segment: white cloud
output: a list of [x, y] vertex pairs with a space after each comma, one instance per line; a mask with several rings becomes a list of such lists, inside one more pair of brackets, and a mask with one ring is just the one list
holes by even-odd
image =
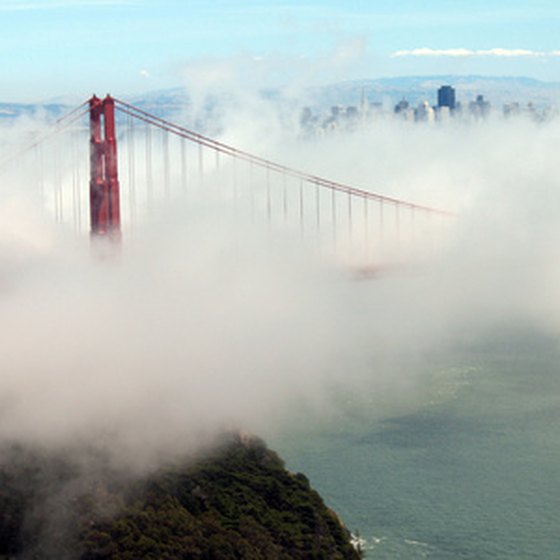
[[400, 50], [393, 53], [391, 57], [405, 57], [409, 56], [418, 57], [510, 57], [527, 57], [532, 58], [552, 56], [560, 56], [560, 51], [545, 52], [526, 49], [507, 49], [503, 48], [481, 49], [475, 50], [463, 48], [437, 49], [427, 48], [419, 48], [408, 50]]
[[486, 56], [509, 57], [538, 57], [547, 56], [547, 53], [543, 52], [535, 51], [524, 49], [511, 49], [495, 48], [493, 49], [485, 50], [481, 50], [475, 51], [475, 55], [480, 56]]
[[447, 49], [439, 50], [428, 48], [416, 48], [418, 49], [406, 50], [399, 50], [392, 54], [392, 57], [416, 56], [418, 57], [441, 56], [464, 57], [473, 55], [473, 51], [461, 48], [453, 49]]

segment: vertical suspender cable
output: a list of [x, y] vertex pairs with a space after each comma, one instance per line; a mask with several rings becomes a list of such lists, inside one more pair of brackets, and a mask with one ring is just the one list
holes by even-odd
[[233, 201], [234, 221], [237, 217], [238, 211], [238, 187], [237, 180], [238, 182], [237, 171], [237, 159], [235, 155], [232, 155], [232, 179]]
[[184, 193], [187, 189], [187, 162], [186, 143], [186, 139], [183, 137], [181, 137], [181, 145], [180, 143], [181, 149], [181, 184]]
[[55, 218], [57, 222], [61, 223], [63, 220], [63, 200], [61, 179], [60, 158], [60, 147], [57, 139], [55, 139], [54, 144], [54, 186], [55, 192]]
[[271, 194], [270, 173], [270, 169], [268, 163], [266, 166], [266, 193], [267, 201], [266, 199], [267, 209], [267, 217], [268, 225], [270, 226], [272, 222], [272, 211]]
[[37, 171], [38, 175], [37, 179], [38, 181], [40, 201], [41, 203], [41, 208], [45, 208], [45, 194], [44, 190], [45, 186], [44, 181], [43, 155], [43, 149], [42, 144], [37, 144], [34, 149], [35, 153], [35, 164]]
[[169, 138], [168, 133], [164, 130], [162, 130], [162, 138], [163, 158], [164, 190], [164, 195], [166, 203], [168, 203], [170, 199], [170, 170], [169, 147]]
[[284, 223], [287, 223], [288, 217], [288, 205], [287, 184], [287, 180], [286, 173], [282, 171], [283, 196], [283, 207]]
[[384, 233], [384, 211], [383, 202], [381, 199], [379, 202], [379, 227], [380, 241], [383, 241]]
[[321, 224], [320, 201], [320, 189], [318, 184], [315, 180], [315, 184], [316, 206], [316, 227], [317, 239], [320, 244], [320, 230]]
[[369, 199], [366, 197], [363, 198], [364, 208], [364, 248], [366, 264], [367, 266], [369, 263], [370, 252], [369, 247], [369, 222], [368, 209]]
[[79, 143], [78, 132], [74, 128], [71, 133], [71, 144], [70, 148], [71, 162], [72, 186], [72, 220], [75, 233], [78, 233], [80, 228], [79, 203], [79, 190], [78, 171], [77, 171], [79, 162], [78, 157], [78, 149]]
[[129, 213], [131, 226], [135, 226], [136, 216], [136, 179], [135, 174], [136, 170], [135, 161], [135, 144], [134, 121], [131, 115], [128, 115], [128, 147], [128, 179], [129, 201]]
[[352, 203], [352, 195], [349, 191], [348, 196], [348, 229], [349, 241], [350, 245], [352, 243], [353, 231], [353, 224]]
[[[78, 232], [81, 232], [82, 226], [82, 208], [81, 191], [80, 187], [82, 184], [82, 180], [81, 165], [83, 164], [83, 160], [80, 156], [80, 152], [77, 148], [77, 162], [76, 171], [77, 193], [77, 198]], [[82, 146], [82, 134], [80, 129], [78, 127], [77, 136], [77, 146]]]
[[332, 225], [333, 247], [336, 253], [337, 247], [337, 226], [336, 203], [336, 190], [333, 188], [331, 188], [331, 195]]
[[153, 202], [153, 187], [152, 164], [152, 148], [151, 129], [149, 124], [147, 122], [145, 129], [145, 138], [146, 172], [146, 190], [147, 204], [148, 210], [150, 210]]
[[203, 184], [204, 165], [203, 156], [203, 147], [201, 143], [199, 141], [198, 146], [198, 163], [199, 181], [199, 185], [202, 186]]
[[300, 213], [299, 211], [300, 221], [300, 226], [301, 236], [303, 239], [304, 235], [304, 209], [303, 186], [303, 178], [300, 178], [299, 193]]
[[251, 221], [255, 222], [254, 221], [255, 217], [255, 210], [254, 187], [253, 182], [254, 178], [254, 174], [253, 163], [254, 162], [250, 161], [249, 166], [249, 178], [250, 200], [250, 209]]
[[401, 234], [400, 214], [399, 209], [400, 211], [400, 206], [396, 201], [395, 206], [395, 220], [397, 239], [396, 238], [397, 245], [397, 249], [400, 250]]

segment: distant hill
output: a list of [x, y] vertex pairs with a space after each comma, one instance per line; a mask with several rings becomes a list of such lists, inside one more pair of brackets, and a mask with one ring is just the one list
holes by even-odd
[[560, 105], [560, 83], [546, 82], [524, 77], [497, 77], [472, 75], [466, 76], [439, 75], [435, 76], [418, 76], [359, 80], [337, 83], [314, 89], [313, 95], [319, 105], [324, 106], [340, 104], [345, 105], [359, 105], [363, 93], [370, 102], [393, 104], [403, 98], [414, 104], [426, 99], [433, 105], [437, 100], [437, 90], [442, 85], [452, 85], [456, 90], [458, 100], [464, 103], [474, 100], [478, 94], [482, 95], [495, 106], [517, 101], [523, 104], [531, 102], [537, 105]]
[[62, 103], [40, 103], [34, 104], [12, 103], [4, 103], [0, 102], [0, 119], [14, 119], [24, 117], [43, 117], [41, 116], [56, 117], [61, 116], [64, 112], [68, 110], [68, 106]]
[[[505, 103], [518, 102], [523, 105], [531, 102], [536, 106], [560, 106], [560, 82], [547, 82], [525, 77], [506, 77], [471, 75], [462, 76], [444, 75], [434, 76], [415, 76], [357, 80], [334, 83], [308, 89], [301, 104], [311, 104], [314, 108], [323, 110], [335, 105], [359, 105], [363, 95], [370, 103], [383, 103], [388, 109], [404, 97], [413, 105], [425, 99], [432, 104], [436, 103], [438, 88], [442, 85], [452, 85], [457, 90], [457, 99], [465, 104], [475, 99], [478, 94], [483, 95], [494, 107], [499, 108]], [[190, 105], [188, 89], [178, 87], [126, 97], [127, 100], [145, 110], [163, 118], [172, 118], [180, 113], [184, 119]], [[35, 116], [46, 115], [52, 117], [59, 116], [73, 107], [62, 99], [53, 102], [33, 104], [0, 103], [0, 119], [13, 119], [24, 116]], [[301, 107], [293, 98], [287, 100], [280, 89], [268, 89], [261, 92], [262, 97], [275, 104], [300, 111]], [[206, 101], [201, 122], [189, 123], [193, 127], [204, 126], [204, 120], [210, 118], [224, 101], [224, 97], [210, 95]]]
[[[404, 97], [413, 104], [426, 100], [433, 105], [437, 100], [437, 90], [442, 85], [452, 85], [456, 90], [458, 100], [466, 104], [475, 99], [478, 94], [482, 95], [496, 107], [501, 107], [504, 103], [518, 102], [524, 105], [531, 102], [537, 106], [560, 106], [560, 82], [545, 82], [525, 77], [497, 77], [472, 75], [466, 76], [438, 75], [356, 80], [329, 84], [324, 86], [310, 88], [306, 94], [306, 102], [311, 102], [316, 109], [326, 109], [334, 105], [360, 105], [363, 95], [371, 103], [381, 103], [391, 107]], [[189, 106], [188, 92], [180, 87], [172, 89], [152, 92], [137, 97], [132, 101], [149, 111], [161, 116], [172, 114]], [[278, 105], [295, 104], [293, 99], [287, 101], [280, 90], [267, 89], [261, 92], [262, 97]], [[207, 109], [210, 114], [215, 106], [220, 103], [219, 98], [208, 98]], [[292, 108], [299, 110], [301, 106]]]

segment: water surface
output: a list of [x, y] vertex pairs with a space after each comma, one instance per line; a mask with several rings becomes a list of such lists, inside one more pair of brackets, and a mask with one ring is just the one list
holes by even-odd
[[285, 458], [290, 469], [305, 472], [330, 506], [338, 512], [351, 530], [360, 532], [368, 558], [409, 560], [421, 558], [440, 559], [560, 559], [560, 354], [556, 340], [533, 331], [512, 329], [488, 334], [482, 341], [456, 350], [449, 356], [434, 361], [431, 373], [424, 378], [425, 389], [419, 392], [414, 406], [392, 415], [364, 406], [364, 398], [342, 405], [335, 418], [286, 433], [271, 442]]

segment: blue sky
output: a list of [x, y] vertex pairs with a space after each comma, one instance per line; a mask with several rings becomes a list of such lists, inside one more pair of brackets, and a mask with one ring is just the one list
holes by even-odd
[[528, 76], [550, 81], [560, 81], [560, 3], [556, 0], [432, 0], [428, 2], [417, 0], [206, 0], [0, 0], [0, 64], [3, 74], [0, 84], [0, 101], [41, 100], [63, 95], [89, 96], [91, 92], [125, 94], [181, 85], [193, 75], [188, 70], [232, 66], [243, 76], [258, 77], [258, 85], [282, 85], [294, 80], [324, 83], [335, 80], [423, 74], [479, 74]]

